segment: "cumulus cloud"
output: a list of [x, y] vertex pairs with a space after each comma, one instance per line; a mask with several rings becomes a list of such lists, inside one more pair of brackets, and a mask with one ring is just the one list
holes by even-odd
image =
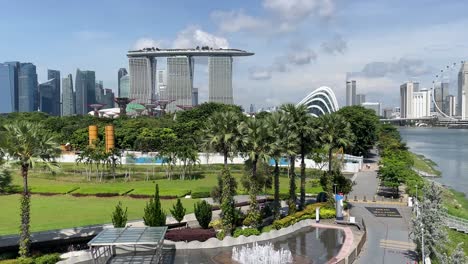
[[135, 43], [133, 47], [135, 50], [139, 50], [144, 48], [159, 47], [161, 46], [162, 42], [160, 41], [149, 38], [139, 38]]
[[251, 31], [255, 31], [267, 28], [269, 23], [264, 19], [258, 18], [245, 14], [241, 8], [240, 10], [224, 11], [215, 11], [211, 13], [211, 18], [217, 23], [220, 30], [224, 32], [228, 32]]
[[254, 80], [266, 80], [271, 79], [272, 75], [272, 71], [271, 68], [257, 67], [253, 67], [249, 69], [249, 79]]
[[322, 41], [321, 47], [324, 52], [331, 54], [339, 53], [344, 54], [344, 53], [347, 48], [347, 43], [340, 35], [336, 35], [330, 39], [323, 42]]
[[193, 48], [197, 46], [209, 46], [215, 48], [229, 48], [229, 43], [227, 39], [222, 37], [216, 36], [202, 30], [194, 26], [190, 26], [185, 29], [179, 32], [176, 38], [173, 43], [173, 48]]
[[349, 73], [349, 77], [358, 76], [363, 76], [369, 78], [379, 78], [395, 74], [403, 74], [412, 77], [416, 77], [428, 74], [433, 72], [433, 68], [425, 64], [422, 60], [418, 59], [405, 58], [401, 58], [396, 61], [388, 62], [378, 61], [369, 63], [364, 66], [361, 72]]
[[326, 18], [330, 17], [334, 14], [335, 10], [335, 5], [334, 0], [263, 0], [263, 7], [279, 17], [280, 22], [281, 20], [280, 27], [284, 30], [290, 30], [294, 28], [297, 24], [314, 15], [322, 18]]
[[310, 64], [312, 60], [316, 60], [317, 56], [315, 52], [312, 50], [308, 48], [304, 48], [302, 49], [294, 50], [290, 51], [288, 55], [288, 59], [289, 63], [296, 65], [299, 65]]

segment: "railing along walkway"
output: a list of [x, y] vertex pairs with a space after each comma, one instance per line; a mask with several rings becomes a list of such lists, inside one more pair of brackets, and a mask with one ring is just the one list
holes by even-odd
[[444, 216], [446, 222], [446, 226], [450, 228], [459, 232], [464, 232], [462, 233], [468, 234], [468, 220], [450, 215], [446, 214]]

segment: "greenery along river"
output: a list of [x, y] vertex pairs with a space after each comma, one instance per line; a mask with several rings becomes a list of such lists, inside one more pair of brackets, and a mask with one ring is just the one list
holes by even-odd
[[421, 154], [435, 162], [438, 166], [438, 170], [442, 171], [442, 177], [435, 180], [463, 193], [468, 194], [468, 129], [427, 128], [400, 128], [399, 130], [403, 140], [406, 142], [411, 151], [417, 154]]

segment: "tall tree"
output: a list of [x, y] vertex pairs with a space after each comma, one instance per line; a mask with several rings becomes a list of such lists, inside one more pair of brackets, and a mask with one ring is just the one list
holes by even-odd
[[250, 196], [250, 207], [248, 215], [246, 219], [250, 226], [258, 226], [260, 219], [260, 214], [257, 201], [258, 188], [257, 177], [257, 166], [259, 162], [268, 162], [271, 156], [269, 156], [271, 145], [268, 129], [266, 121], [262, 119], [251, 118], [241, 123], [241, 136], [242, 148], [245, 156], [251, 161], [252, 165], [251, 177], [249, 194]]
[[350, 127], [350, 124], [340, 115], [335, 113], [333, 114], [328, 114], [324, 115], [319, 118], [319, 129], [320, 141], [328, 151], [328, 170], [330, 174], [332, 170], [333, 151], [341, 147], [350, 147], [355, 137]]
[[305, 160], [306, 156], [311, 150], [315, 141], [315, 128], [312, 121], [311, 122], [312, 117], [309, 113], [306, 105], [285, 104], [281, 106], [281, 110], [288, 116], [290, 121], [288, 125], [289, 129], [295, 132], [298, 138], [299, 143], [297, 152], [300, 156], [301, 161], [300, 180], [301, 178], [300, 191], [300, 197], [299, 210], [303, 209], [305, 205], [305, 187], [306, 183]]
[[240, 118], [238, 113], [231, 111], [226, 112], [217, 112], [210, 117], [207, 121], [202, 133], [203, 137], [203, 145], [205, 150], [210, 151], [216, 151], [223, 154], [224, 159], [224, 166], [227, 170], [228, 158], [236, 151], [237, 142], [239, 135], [238, 126], [240, 122]]
[[6, 154], [15, 162], [20, 166], [21, 173], [23, 180], [23, 189], [21, 201], [21, 228], [19, 253], [21, 257], [28, 257], [30, 253], [30, 245], [31, 241], [30, 234], [30, 195], [28, 183], [28, 171], [38, 162], [52, 170], [58, 168], [55, 158], [59, 156], [60, 152], [60, 148], [54, 136], [38, 123], [33, 123], [25, 121], [18, 122], [4, 125], [4, 140], [2, 146], [2, 152]]

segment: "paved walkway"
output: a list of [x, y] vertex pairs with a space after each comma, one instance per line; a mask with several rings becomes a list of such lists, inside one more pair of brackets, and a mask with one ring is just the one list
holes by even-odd
[[[350, 212], [351, 216], [355, 216], [359, 222], [363, 218], [367, 229], [367, 241], [359, 257], [355, 263], [359, 263], [366, 264], [370, 263], [375, 264], [383, 263], [387, 264], [400, 263], [414, 263], [415, 257], [414, 249], [415, 247], [409, 237], [409, 224], [411, 216], [411, 209], [405, 206], [394, 204], [353, 203], [352, 198], [355, 195], [361, 196], [366, 195], [370, 200], [378, 191], [379, 181], [377, 177], [378, 161], [378, 156], [374, 155], [373, 158], [367, 160], [366, 164], [371, 166], [368, 168], [365, 166], [364, 170], [358, 173], [355, 180], [356, 184], [353, 188], [353, 192], [350, 195], [350, 203], [352, 206]], [[372, 207], [391, 208], [395, 208], [401, 216], [401, 218], [385, 217], [376, 217], [367, 209]]]

